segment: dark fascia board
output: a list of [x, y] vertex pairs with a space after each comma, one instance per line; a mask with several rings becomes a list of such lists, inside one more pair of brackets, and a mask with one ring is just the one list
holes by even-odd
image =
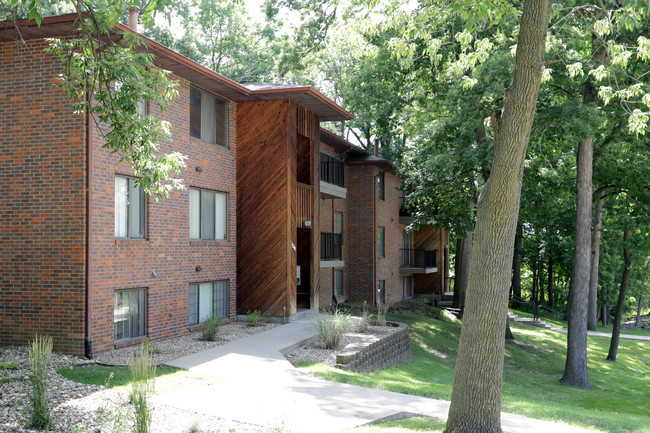
[[[297, 87], [257, 90], [251, 90], [195, 62], [155, 41], [121, 24], [117, 24], [114, 29], [118, 32], [127, 32], [135, 35], [147, 42], [148, 46], [146, 50], [156, 55], [155, 65], [171, 71], [175, 74], [206, 90], [235, 102], [265, 101], [276, 100], [291, 100], [318, 115], [321, 121], [329, 121], [348, 120], [355, 117], [312, 87]], [[39, 27], [34, 20], [6, 21], [0, 23], [0, 42], [9, 42], [21, 37], [26, 40], [53, 37], [71, 36], [78, 33], [76, 23], [79, 18], [77, 14], [62, 15], [45, 17]], [[20, 36], [16, 33], [15, 23], [20, 30]]]
[[353, 144], [339, 136], [331, 132], [321, 128], [321, 141], [324, 143], [333, 147], [341, 153], [346, 153], [348, 156], [345, 161], [347, 165], [373, 165], [384, 170], [394, 172], [399, 168], [390, 161], [385, 159], [376, 157], [364, 149]]

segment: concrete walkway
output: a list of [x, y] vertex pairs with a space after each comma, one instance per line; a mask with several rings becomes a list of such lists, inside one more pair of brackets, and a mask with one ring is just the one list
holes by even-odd
[[[171, 394], [154, 396], [157, 403], [233, 420], [259, 425], [265, 428], [283, 428], [282, 433], [323, 433], [336, 432], [402, 413], [419, 414], [446, 419], [449, 402], [332, 382], [300, 374], [284, 357], [280, 352], [315, 335], [313, 327], [308, 320], [299, 320], [262, 333], [173, 361], [169, 365], [218, 377], [218, 384], [205, 386]], [[593, 431], [562, 424], [532, 419], [522, 416], [503, 413], [502, 418], [502, 427], [505, 432], [514, 433], [546, 432], [561, 433]]]

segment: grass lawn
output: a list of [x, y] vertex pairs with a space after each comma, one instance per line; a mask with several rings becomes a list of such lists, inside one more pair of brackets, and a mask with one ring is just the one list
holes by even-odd
[[[566, 349], [566, 334], [520, 324], [511, 324], [516, 340], [506, 342], [502, 409], [506, 412], [521, 414], [535, 418], [560, 421], [610, 432], [650, 432], [650, 343], [631, 340], [621, 340], [617, 362], [604, 361], [609, 347], [609, 338], [589, 337], [588, 355], [589, 371], [592, 389], [579, 389], [558, 384], [564, 369]], [[399, 366], [367, 374], [346, 372], [317, 364], [305, 367], [317, 375], [332, 380], [415, 395], [448, 400], [450, 398], [460, 325], [444, 322], [408, 312], [393, 313], [389, 319], [409, 323], [414, 359]]]
[[[68, 379], [85, 384], [104, 385], [111, 388], [124, 387], [128, 386], [131, 380], [131, 374], [128, 367], [116, 366], [88, 365], [89, 366], [71, 367], [60, 368], [57, 372]], [[186, 370], [168, 366], [159, 366], [156, 370], [156, 394], [170, 393], [180, 389], [187, 389], [191, 387], [195, 387], [211, 385], [219, 382], [218, 378], [198, 374]], [[113, 378], [108, 380], [112, 372]]]

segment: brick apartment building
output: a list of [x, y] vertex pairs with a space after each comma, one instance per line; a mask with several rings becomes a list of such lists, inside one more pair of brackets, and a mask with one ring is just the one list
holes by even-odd
[[[74, 35], [76, 15], [47, 17], [39, 28], [31, 21], [18, 22], [26, 44], [16, 43], [13, 23], [2, 23], [0, 29], [0, 180], [4, 190], [0, 202], [0, 344], [24, 344], [36, 334], [53, 335], [56, 351], [90, 355], [141, 342], [148, 336], [152, 341], [188, 333], [212, 312], [227, 320], [258, 308], [266, 316], [291, 316], [300, 308], [314, 308], [330, 303], [334, 293], [342, 300], [374, 302], [378, 296], [397, 300], [408, 294], [406, 278], [413, 274], [411, 290], [424, 294], [443, 289], [447, 270], [428, 267], [409, 269], [400, 252], [405, 221], [400, 221], [398, 181], [390, 162], [375, 158], [320, 128], [320, 121], [350, 119], [351, 115], [311, 87], [241, 86], [147, 38], [156, 66], [172, 71], [172, 78], [179, 82], [177, 98], [163, 114], [152, 104], [144, 104], [142, 109], [172, 123], [172, 143], [161, 143], [161, 152], [178, 151], [188, 156], [186, 168], [181, 174], [187, 188], [157, 202], [134, 186], [132, 169], [102, 147], [102, 140], [90, 116], [75, 115], [65, 94], [52, 86], [63, 67], [52, 54], [44, 53], [45, 38]], [[323, 153], [339, 161], [345, 153], [345, 188], [322, 181]], [[418, 244], [418, 234], [413, 235], [413, 248], [445, 251], [443, 263], [447, 267], [446, 236], [433, 231]], [[321, 260], [322, 238], [331, 244], [341, 230], [343, 238], [342, 260]], [[376, 198], [379, 179], [383, 181], [384, 200]], [[378, 256], [379, 236], [383, 236], [384, 256]], [[127, 26], [117, 25], [115, 30], [132, 31]], [[347, 189], [347, 200], [340, 197], [341, 189]]]

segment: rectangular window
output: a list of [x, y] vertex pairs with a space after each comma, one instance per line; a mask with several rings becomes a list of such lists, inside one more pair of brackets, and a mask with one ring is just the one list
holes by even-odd
[[115, 291], [114, 316], [114, 340], [116, 341], [129, 339], [145, 335], [146, 317], [146, 297], [144, 288], [138, 288], [140, 289], [122, 290]]
[[115, 199], [114, 212], [115, 228], [114, 232], [116, 238], [135, 239], [144, 239], [146, 234], [146, 197], [143, 189], [135, 185], [135, 179], [129, 177], [119, 176], [115, 176]]
[[385, 200], [385, 192], [384, 177], [384, 173], [382, 173], [376, 177], [377, 181], [377, 192], [376, 192], [378, 200], [383, 201]]
[[343, 270], [341, 269], [336, 269], [338, 270], [334, 270], [334, 295], [338, 297], [343, 295]]
[[207, 143], [216, 144], [223, 146], [227, 146], [228, 134], [228, 103], [194, 87], [190, 87], [190, 136], [197, 138]]
[[197, 240], [225, 240], [227, 237], [227, 208], [228, 194], [193, 188], [189, 189], [190, 198], [189, 202], [190, 208], [190, 239]]
[[216, 316], [223, 319], [228, 317], [228, 280], [209, 282], [199, 283], [193, 283], [189, 285], [189, 325], [195, 325], [200, 323], [212, 315]]
[[407, 277], [403, 277], [403, 298], [408, 298], [412, 296], [412, 278], [409, 276], [405, 276]]
[[385, 303], [385, 280], [378, 280], [377, 285], [377, 305], [384, 305]]
[[339, 212], [335, 212], [334, 215], [334, 233], [342, 234], [343, 230], [343, 213]]
[[380, 226], [379, 226], [377, 230], [377, 257], [385, 257], [385, 228]]

